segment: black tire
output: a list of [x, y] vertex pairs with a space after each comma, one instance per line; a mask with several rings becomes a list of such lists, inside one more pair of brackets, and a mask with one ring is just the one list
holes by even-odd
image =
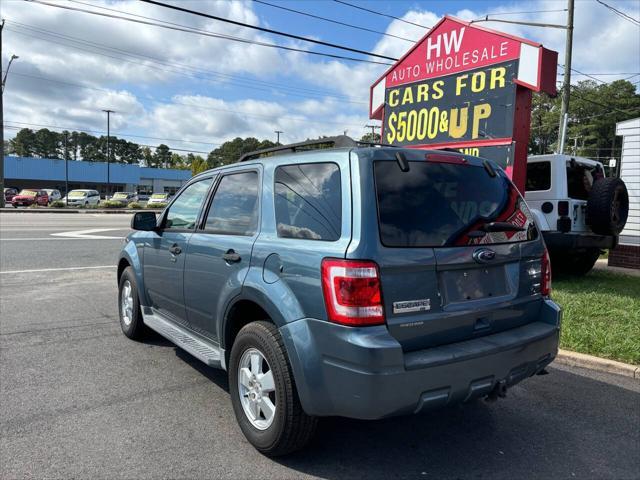
[[[145, 331], [139, 299], [138, 290], [134, 272], [131, 266], [124, 269], [119, 281], [118, 296], [119, 320], [122, 331], [129, 338], [137, 340], [143, 338]], [[131, 310], [131, 318], [128, 324], [123, 314], [123, 302], [122, 300], [123, 290], [128, 281], [131, 288], [133, 306]]]
[[[232, 403], [236, 418], [243, 433], [247, 439], [258, 451], [270, 456], [284, 455], [303, 448], [313, 437], [317, 423], [317, 419], [308, 415], [304, 412], [300, 403], [291, 368], [281, 336], [275, 325], [266, 321], [257, 321], [247, 325], [240, 330], [231, 349], [229, 368], [229, 387]], [[240, 398], [238, 383], [238, 369], [242, 355], [249, 349], [257, 349], [264, 357], [273, 373], [275, 389], [275, 418], [269, 427], [264, 430], [260, 430], [252, 425], [243, 408]]]
[[14, 204], [11, 205], [15, 208], [18, 208], [18, 205]]
[[629, 208], [629, 199], [627, 189], [625, 184], [620, 178], [602, 178], [594, 182], [588, 199], [587, 208], [587, 218], [590, 226], [594, 233], [602, 235], [616, 235], [620, 233], [626, 224]]
[[551, 254], [551, 269], [554, 276], [560, 276], [564, 275], [571, 276], [583, 276], [590, 272], [595, 264], [601, 253], [600, 248], [590, 248], [570, 252], [566, 251], [554, 253]]

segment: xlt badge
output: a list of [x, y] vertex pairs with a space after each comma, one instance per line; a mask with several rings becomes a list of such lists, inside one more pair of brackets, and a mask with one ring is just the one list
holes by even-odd
[[430, 303], [430, 299], [419, 299], [417, 300], [401, 301], [393, 303], [393, 314], [416, 312], [421, 311], [427, 311], [431, 309]]

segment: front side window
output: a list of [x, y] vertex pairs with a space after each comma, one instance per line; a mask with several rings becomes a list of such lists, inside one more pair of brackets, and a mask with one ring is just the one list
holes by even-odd
[[424, 247], [455, 246], [519, 242], [537, 238], [538, 234], [533, 217], [526, 204], [512, 183], [502, 173], [492, 178], [482, 166], [433, 162], [410, 162], [410, 171], [402, 172], [396, 162], [376, 161], [374, 166], [380, 233], [382, 244], [389, 247]]
[[226, 175], [222, 178], [214, 196], [205, 226], [207, 232], [219, 234], [251, 236], [256, 232], [258, 221], [258, 207], [259, 177], [257, 172], [244, 172], [235, 174]]
[[213, 180], [210, 177], [196, 182], [188, 186], [175, 201], [168, 210], [164, 226], [165, 229], [193, 229], [197, 220], [198, 214]]
[[538, 191], [549, 190], [551, 187], [551, 162], [533, 162], [527, 164], [526, 186], [525, 191]]
[[342, 213], [341, 180], [339, 166], [333, 163], [314, 163], [277, 167], [275, 174], [275, 209], [278, 237], [331, 241], [339, 240], [341, 233]]

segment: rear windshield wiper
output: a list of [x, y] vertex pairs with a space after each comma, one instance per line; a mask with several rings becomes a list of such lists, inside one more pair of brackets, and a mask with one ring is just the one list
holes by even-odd
[[489, 232], [498, 232], [519, 231], [523, 231], [526, 229], [523, 227], [506, 222], [488, 222], [481, 226], [479, 229], [470, 231], [466, 234], [470, 238], [480, 238], [485, 236]]

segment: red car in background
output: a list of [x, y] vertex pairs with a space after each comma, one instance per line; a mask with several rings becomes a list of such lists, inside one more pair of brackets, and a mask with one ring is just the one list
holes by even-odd
[[12, 198], [11, 202], [14, 208], [16, 208], [19, 206], [30, 206], [34, 204], [42, 206], [47, 206], [49, 200], [48, 195], [45, 190], [35, 189], [23, 189], [16, 195]]

